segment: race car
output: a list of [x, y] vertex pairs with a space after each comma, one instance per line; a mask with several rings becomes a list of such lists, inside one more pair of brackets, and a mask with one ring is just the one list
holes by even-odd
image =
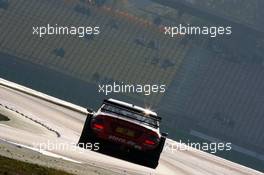
[[102, 105], [97, 112], [93, 112], [89, 113], [85, 122], [82, 133], [80, 137], [78, 145], [83, 148], [85, 144], [94, 144], [99, 143], [100, 145], [98, 151], [106, 149], [112, 151], [125, 152], [126, 157], [131, 156], [135, 159], [138, 159], [139, 164], [153, 168], [157, 168], [160, 156], [163, 149], [167, 134], [165, 133], [161, 133], [159, 127], [161, 119], [156, 113], [148, 109], [114, 99], [108, 99], [104, 100]]

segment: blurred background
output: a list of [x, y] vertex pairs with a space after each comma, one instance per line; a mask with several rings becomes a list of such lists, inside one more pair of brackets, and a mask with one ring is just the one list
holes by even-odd
[[[264, 41], [264, 24], [263, 15], [264, 1], [258, 0], [192, 0], [0, 0], [0, 76], [4, 78], [48, 94], [85, 107], [98, 108], [104, 98], [115, 98], [139, 105], [150, 107], [157, 112], [163, 119], [162, 129], [169, 132], [169, 137], [176, 140], [202, 142], [223, 141], [232, 143], [232, 152], [218, 152], [217, 155], [256, 169], [264, 171]], [[176, 26], [180, 24], [188, 24], [200, 26], [232, 26], [232, 35], [212, 38], [203, 35], [197, 36], [180, 36], [173, 38], [166, 36], [162, 31], [162, 26]], [[166, 93], [147, 96], [139, 94], [113, 94], [106, 96], [98, 91], [98, 84], [110, 84], [114, 82], [123, 82], [127, 84], [167, 84]], [[32, 35], [32, 26], [44, 26], [48, 24], [67, 26], [100, 26], [100, 35], [88, 35], [83, 38], [72, 36], [46, 36], [42, 38]]]

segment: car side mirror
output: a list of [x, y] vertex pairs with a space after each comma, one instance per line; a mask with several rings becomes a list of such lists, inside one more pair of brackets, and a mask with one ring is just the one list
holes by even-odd
[[87, 112], [92, 113], [94, 112], [94, 110], [90, 108], [87, 108]]
[[161, 133], [162, 136], [167, 137], [168, 135], [168, 133]]

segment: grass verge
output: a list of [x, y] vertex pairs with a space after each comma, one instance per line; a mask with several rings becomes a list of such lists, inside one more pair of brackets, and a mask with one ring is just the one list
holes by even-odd
[[0, 174], [7, 175], [35, 175], [33, 174], [40, 175], [71, 175], [71, 174], [58, 170], [50, 168], [43, 167], [35, 164], [32, 164], [16, 160], [0, 156]]
[[9, 118], [5, 116], [0, 114], [0, 121], [9, 121], [10, 119]]

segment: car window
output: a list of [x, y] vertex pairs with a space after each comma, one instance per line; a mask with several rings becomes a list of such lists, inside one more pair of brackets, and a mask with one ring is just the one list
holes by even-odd
[[125, 117], [134, 119], [138, 121], [142, 122], [150, 126], [157, 128], [158, 126], [158, 121], [153, 118], [152, 118], [147, 115], [137, 113], [127, 110], [127, 109], [115, 106], [106, 104], [104, 104], [101, 109], [102, 110], [103, 110], [117, 114], [119, 114]]

